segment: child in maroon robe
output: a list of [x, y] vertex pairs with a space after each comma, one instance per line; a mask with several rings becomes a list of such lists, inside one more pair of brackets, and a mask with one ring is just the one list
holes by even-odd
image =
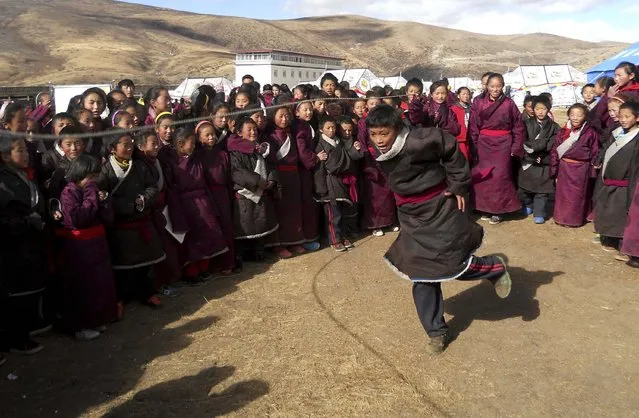
[[112, 214], [106, 202], [106, 195], [99, 192], [96, 180], [100, 174], [101, 168], [100, 162], [87, 154], [81, 155], [72, 162], [66, 176], [68, 182], [61, 195], [61, 204], [64, 228], [57, 230], [57, 236], [61, 238], [63, 262], [64, 321], [78, 340], [88, 341], [99, 337], [101, 332], [105, 331], [108, 324], [117, 318], [117, 298], [106, 233], [103, 222], [111, 222]]
[[196, 285], [211, 278], [209, 271], [210, 259], [230, 251], [218, 220], [218, 210], [207, 186], [201, 155], [194, 155], [196, 141], [194, 132], [187, 127], [179, 127], [176, 131], [171, 144], [163, 146], [159, 151], [158, 156], [167, 181], [168, 211], [175, 236], [182, 233], [179, 254], [181, 263], [184, 267], [185, 280], [192, 285]]
[[569, 123], [559, 131], [550, 155], [550, 176], [556, 179], [556, 195], [554, 213], [553, 217], [556, 223], [563, 226], [578, 227], [584, 225], [590, 208], [589, 179], [596, 175], [596, 164], [599, 147], [599, 135], [586, 120], [588, 112], [587, 107], [582, 104], [575, 104], [568, 109]]
[[608, 101], [608, 93], [611, 87], [613, 87], [615, 83], [614, 79], [610, 77], [600, 77], [594, 84], [594, 88], [595, 94], [599, 99], [594, 107], [589, 111], [588, 120], [593, 128], [597, 131], [601, 133], [607, 128], [610, 122], [607, 105]]
[[448, 97], [449, 91], [447, 87], [446, 82], [442, 80], [434, 82], [430, 87], [430, 98], [426, 103], [424, 110], [432, 121], [434, 126], [444, 130], [452, 135], [456, 137], [460, 132], [460, 126], [457, 120], [454, 112], [452, 112], [448, 103]]
[[215, 130], [215, 134], [217, 141], [221, 148], [226, 149], [226, 145], [228, 137], [230, 136], [230, 132], [228, 124], [228, 114], [230, 111], [230, 107], [227, 103], [223, 102], [217, 104], [213, 107], [212, 118], [213, 125]]
[[451, 108], [460, 126], [460, 133], [456, 137], [459, 143], [460, 150], [469, 161], [470, 159], [470, 152], [468, 142], [468, 124], [470, 116], [471, 100], [471, 91], [466, 87], [462, 87], [457, 90], [458, 101]]

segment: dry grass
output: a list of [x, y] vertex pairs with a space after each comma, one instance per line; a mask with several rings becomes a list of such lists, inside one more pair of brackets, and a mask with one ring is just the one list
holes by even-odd
[[278, 48], [343, 56], [350, 67], [369, 67], [379, 75], [404, 74], [436, 79], [442, 73], [451, 76], [477, 75], [487, 70], [502, 71], [523, 64], [569, 63], [582, 70], [625, 47], [619, 43], [592, 43], [543, 34], [503, 36], [488, 36], [415, 23], [382, 21], [358, 16], [343, 16], [277, 21], [271, 21], [193, 14], [105, 0], [1, 0], [0, 5], [0, 79], [4, 85], [29, 85], [47, 83], [106, 82], [128, 76], [145, 83], [178, 82], [186, 75], [233, 75], [231, 50], [249, 48]]

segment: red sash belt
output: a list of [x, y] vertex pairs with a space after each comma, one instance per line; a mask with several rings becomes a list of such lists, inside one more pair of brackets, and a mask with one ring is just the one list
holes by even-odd
[[481, 129], [479, 134], [491, 137], [497, 137], [509, 135], [511, 134], [511, 131], [505, 130], [484, 129], [483, 129]]
[[606, 186], [617, 187], [628, 187], [629, 185], [629, 180], [624, 180], [608, 179], [604, 179], [602, 183]]
[[298, 166], [296, 165], [286, 165], [282, 164], [284, 165], [279, 165], [277, 166], [277, 170], [281, 172], [297, 172], [298, 170]]
[[581, 164], [585, 161], [580, 161], [568, 158], [562, 158], [562, 161], [572, 164]]
[[358, 202], [357, 179], [358, 178], [354, 175], [350, 174], [349, 175], [345, 175], [341, 177], [341, 179], [342, 183], [349, 186], [349, 195], [352, 202], [354, 203]]
[[119, 229], [135, 230], [140, 233], [145, 242], [149, 243], [152, 242], [153, 236], [153, 226], [148, 217], [146, 217], [137, 221], [127, 222], [115, 223], [114, 228]]
[[56, 235], [61, 238], [78, 241], [88, 240], [103, 236], [105, 235], [105, 230], [104, 225], [100, 224], [93, 227], [82, 229], [76, 229], [64, 228], [56, 229]]
[[438, 196], [442, 193], [447, 190], [447, 185], [445, 182], [441, 182], [441, 183], [428, 189], [423, 192], [416, 194], [412, 195], [404, 196], [394, 193], [396, 204], [399, 207], [407, 204], [422, 203], [430, 200]]

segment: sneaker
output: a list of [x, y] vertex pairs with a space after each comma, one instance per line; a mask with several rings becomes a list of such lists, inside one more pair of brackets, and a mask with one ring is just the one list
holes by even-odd
[[11, 347], [11, 351], [14, 352], [26, 355], [31, 355], [39, 352], [43, 349], [43, 345], [31, 339], [29, 339], [22, 343], [17, 346]]
[[182, 294], [181, 293], [177, 288], [171, 286], [165, 285], [160, 288], [158, 292], [160, 295], [168, 297], [176, 297]]
[[533, 214], [533, 208], [525, 206], [523, 210], [525, 216], [527, 217]]
[[347, 251], [347, 249], [343, 244], [339, 243], [331, 246], [337, 252], [343, 252]]
[[619, 252], [614, 256], [615, 260], [626, 262], [630, 261], [630, 257], [627, 255], [620, 252]]
[[639, 258], [637, 257], [630, 257], [630, 260], [625, 264], [628, 265], [630, 267], [639, 269]]
[[496, 256], [504, 266], [504, 272], [499, 278], [492, 281], [496, 293], [499, 298], [504, 299], [508, 297], [511, 291], [512, 285], [511, 278], [507, 270], [506, 264], [502, 257]]
[[75, 339], [79, 341], [88, 341], [96, 339], [101, 335], [99, 331], [91, 329], [85, 329], [75, 333]]
[[146, 305], [152, 308], [160, 308], [161, 306], [161, 301], [157, 296], [153, 295], [146, 301]]
[[315, 241], [311, 242], [308, 242], [301, 245], [308, 251], [315, 251], [319, 250], [321, 246], [319, 242]]
[[534, 217], [534, 223], [537, 224], [543, 224], [545, 223], [545, 219], [542, 217]]
[[429, 342], [428, 347], [430, 354], [435, 355], [441, 354], [444, 350], [447, 342], [447, 335], [445, 334], [443, 335], [429, 338]]
[[347, 239], [343, 241], [343, 245], [347, 248], [353, 248], [355, 247], [353, 243], [349, 240]]
[[500, 216], [495, 215], [491, 217], [489, 221], [489, 224], [494, 225], [500, 224], [503, 220]]
[[274, 250], [275, 253], [279, 258], [283, 259], [287, 259], [293, 257], [293, 255], [290, 251], [283, 247], [276, 247]]
[[199, 278], [202, 282], [206, 282], [212, 280], [213, 278], [212, 274], [208, 272], [203, 272], [199, 274]]
[[5, 364], [7, 360], [5, 356], [4, 355], [0, 355], [0, 366], [4, 365]]
[[188, 277], [184, 278], [184, 281], [189, 285], [193, 287], [201, 286], [204, 282], [199, 276], [195, 276], [197, 277]]
[[379, 229], [378, 230], [374, 230], [372, 234], [373, 236], [378, 237], [384, 236], [384, 234], [383, 230]]
[[34, 336], [40, 335], [49, 331], [53, 328], [53, 324], [42, 324], [37, 326], [39, 327], [35, 329], [31, 331], [30, 330], [29, 336], [33, 337]]
[[392, 232], [398, 232], [400, 231], [400, 227], [399, 226], [395, 226], [392, 228]]
[[598, 244], [600, 245], [602, 244], [600, 236], [600, 234], [595, 234], [595, 237], [590, 241], [594, 244]]
[[491, 216], [487, 215], [483, 215], [482, 217], [481, 215], [480, 221], [484, 221], [487, 222], [491, 220]]
[[306, 253], [306, 249], [301, 245], [296, 245], [291, 247], [290, 248], [290, 252], [294, 254], [295, 255], [300, 255]]

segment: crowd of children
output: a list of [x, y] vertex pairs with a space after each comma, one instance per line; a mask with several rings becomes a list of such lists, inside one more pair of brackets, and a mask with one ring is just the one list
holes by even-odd
[[[110, 94], [94, 87], [71, 99], [66, 112], [54, 114], [51, 93], [39, 94], [33, 107], [12, 103], [3, 107], [0, 140], [0, 271], [0, 349], [32, 354], [43, 349], [32, 337], [50, 329], [52, 324], [82, 340], [93, 340], [124, 315], [125, 304], [134, 300], [154, 308], [161, 307], [161, 296], [175, 296], [178, 281], [196, 286], [212, 278], [237, 275], [245, 261], [262, 261], [270, 254], [285, 259], [319, 249], [323, 240], [339, 253], [354, 248], [354, 239], [365, 230], [377, 237], [399, 229], [398, 214], [415, 202], [407, 187], [444, 193], [447, 181], [460, 183], [453, 193], [493, 224], [501, 223], [504, 215], [522, 210], [540, 225], [552, 215], [559, 225], [577, 227], [592, 219], [604, 249], [618, 252], [616, 258], [639, 268], [639, 193], [636, 186], [639, 173], [639, 73], [633, 64], [621, 63], [613, 80], [605, 78], [583, 88], [584, 103], [570, 106], [566, 127], [552, 121], [552, 97], [543, 95], [527, 98], [523, 115], [504, 93], [504, 80], [500, 74], [488, 73], [482, 77], [483, 91], [473, 99], [467, 87], [451, 93], [446, 79], [432, 84], [427, 95], [420, 80], [412, 79], [400, 90], [374, 88], [362, 98], [328, 72], [317, 89], [310, 85], [261, 87], [249, 76], [226, 98], [209, 86], [200, 86], [187, 101], [173, 102], [166, 87], [152, 87], [138, 102], [133, 81], [124, 79]], [[437, 128], [419, 133], [425, 138], [409, 137], [416, 156], [401, 154], [404, 167], [391, 162], [394, 155], [381, 138], [390, 129], [403, 145], [412, 129]], [[457, 220], [451, 229], [468, 238], [467, 249], [450, 248], [451, 260], [464, 256], [481, 242], [481, 228]], [[500, 261], [474, 258], [461, 277], [485, 277], [473, 271], [490, 265], [497, 277], [505, 271]], [[419, 259], [407, 260], [404, 245], [386, 257], [392, 265], [408, 263], [416, 273], [423, 272]], [[441, 289], [415, 285], [415, 299], [441, 298]], [[416, 183], [416, 163], [433, 166], [423, 185]], [[441, 324], [436, 327], [420, 316], [431, 337], [440, 337], [445, 331]], [[423, 236], [419, 245], [436, 253], [439, 244], [425, 244], [434, 237]], [[446, 262], [432, 271], [446, 274]], [[438, 154], [446, 173], [439, 172]]]

